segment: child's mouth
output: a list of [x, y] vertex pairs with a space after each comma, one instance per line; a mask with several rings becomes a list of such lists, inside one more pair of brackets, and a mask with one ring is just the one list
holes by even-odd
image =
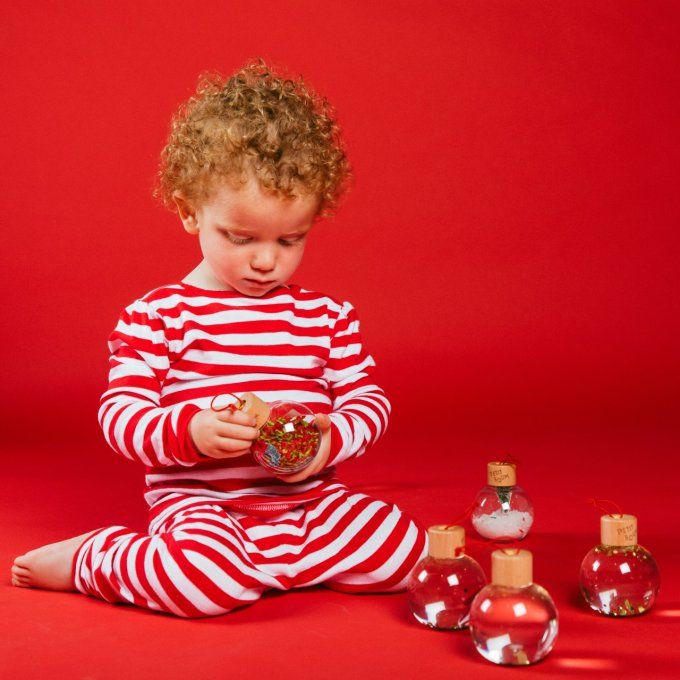
[[245, 281], [254, 286], [259, 287], [266, 287], [271, 285], [276, 282], [274, 281], [263, 281], [265, 282], [255, 280], [253, 279], [245, 279]]

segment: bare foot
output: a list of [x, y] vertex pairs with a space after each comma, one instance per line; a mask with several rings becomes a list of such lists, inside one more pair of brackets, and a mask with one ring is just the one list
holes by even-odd
[[73, 556], [80, 545], [94, 532], [90, 531], [82, 535], [40, 547], [15, 558], [12, 570], [12, 584], [19, 587], [32, 587], [55, 590], [68, 591], [76, 591], [72, 578], [71, 571]]

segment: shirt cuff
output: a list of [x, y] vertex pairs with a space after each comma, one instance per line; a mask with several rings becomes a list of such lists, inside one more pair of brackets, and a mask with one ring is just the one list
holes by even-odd
[[340, 429], [333, 418], [331, 416], [331, 425], [330, 429], [331, 439], [329, 456], [324, 468], [331, 467], [351, 456], [345, 455], [343, 457], [343, 440]]
[[189, 424], [194, 415], [202, 409], [194, 404], [187, 404], [180, 412], [177, 423], [177, 436], [178, 448], [174, 456], [180, 464], [185, 464], [197, 462], [206, 459], [206, 456], [199, 451], [194, 442], [190, 433]]

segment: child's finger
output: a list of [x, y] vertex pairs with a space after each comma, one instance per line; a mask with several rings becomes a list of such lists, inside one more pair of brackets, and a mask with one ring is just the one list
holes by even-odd
[[244, 447], [242, 441], [238, 440], [228, 439], [219, 437], [216, 448], [213, 452], [212, 457], [217, 458], [229, 458], [236, 457], [250, 453], [250, 447]]
[[257, 428], [244, 425], [240, 425], [231, 423], [218, 425], [217, 430], [218, 436], [234, 439], [246, 440], [250, 442], [258, 437], [260, 432]]
[[246, 450], [250, 450], [251, 441], [229, 436], [217, 436], [215, 443], [217, 449], [224, 452], [230, 452]]
[[223, 422], [251, 426], [255, 425], [256, 421], [255, 417], [242, 411], [237, 410], [233, 411], [226, 409], [221, 411], [216, 411], [217, 419]]
[[330, 418], [328, 414], [320, 413], [316, 413], [315, 416], [315, 423], [319, 428], [322, 432], [328, 430], [331, 426], [331, 422]]

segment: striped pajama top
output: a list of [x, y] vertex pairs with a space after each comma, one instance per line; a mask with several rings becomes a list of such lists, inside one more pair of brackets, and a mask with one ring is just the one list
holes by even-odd
[[[237, 291], [209, 290], [180, 282], [155, 288], [124, 308], [108, 340], [110, 359], [108, 387], [101, 397], [97, 418], [107, 442], [115, 452], [146, 467], [145, 499], [150, 507], [186, 495], [227, 502], [244, 502], [251, 506], [288, 507], [321, 497], [336, 485], [335, 464], [361, 455], [386, 431], [391, 405], [384, 392], [371, 378], [376, 363], [363, 346], [357, 314], [351, 303], [292, 284], [278, 286], [260, 297], [248, 297]], [[219, 460], [200, 454], [189, 435], [188, 422], [197, 411], [209, 408], [214, 396], [229, 392], [237, 394], [252, 391], [266, 401], [289, 400], [303, 403], [313, 411], [331, 415], [331, 453], [323, 471], [294, 485], [282, 481], [258, 465], [251, 454]]]

